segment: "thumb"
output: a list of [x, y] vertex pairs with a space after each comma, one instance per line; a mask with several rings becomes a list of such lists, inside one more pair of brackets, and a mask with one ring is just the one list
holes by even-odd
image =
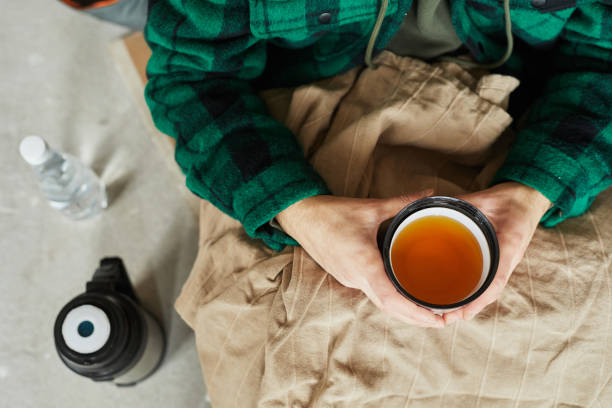
[[381, 220], [386, 220], [393, 217], [406, 206], [416, 200], [429, 196], [433, 195], [433, 189], [428, 189], [416, 193], [408, 194], [403, 195], [382, 200], [381, 206], [381, 210], [379, 214]]

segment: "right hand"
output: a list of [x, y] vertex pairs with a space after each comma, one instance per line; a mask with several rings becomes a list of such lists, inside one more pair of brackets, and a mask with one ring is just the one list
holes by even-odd
[[322, 195], [306, 198], [290, 206], [277, 215], [276, 219], [287, 234], [293, 237], [320, 266], [345, 286], [361, 290], [378, 307], [384, 312], [411, 324], [426, 327], [444, 327], [444, 319], [429, 310], [421, 307], [410, 301], [398, 292], [386, 274], [377, 243], [377, 234], [380, 223], [395, 216], [402, 208], [417, 199], [431, 194], [431, 191], [423, 193], [386, 199], [360, 199]]

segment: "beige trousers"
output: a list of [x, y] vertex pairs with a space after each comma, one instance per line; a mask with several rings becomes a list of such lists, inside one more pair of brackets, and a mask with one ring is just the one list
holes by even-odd
[[[175, 307], [193, 330], [205, 379], [214, 407], [530, 407], [612, 407], [612, 279], [610, 270], [612, 241], [612, 206], [608, 189], [585, 216], [567, 221], [555, 229], [538, 229], [524, 259], [511, 278], [500, 300], [486, 308], [476, 319], [436, 330], [409, 326], [380, 312], [360, 291], [343, 287], [298, 247], [276, 253], [246, 236], [241, 225], [202, 200], [201, 206], [199, 254]], [[336, 195], [359, 197], [388, 197], [432, 187], [437, 194], [453, 195], [485, 188], [502, 161], [512, 135], [504, 131], [512, 120], [505, 110], [509, 94], [519, 85], [515, 78], [498, 75], [475, 76], [450, 63], [434, 65], [384, 52], [377, 57], [378, 70], [356, 68], [345, 74], [297, 88], [266, 91], [263, 96], [273, 116], [287, 124], [302, 145], [306, 156]]]

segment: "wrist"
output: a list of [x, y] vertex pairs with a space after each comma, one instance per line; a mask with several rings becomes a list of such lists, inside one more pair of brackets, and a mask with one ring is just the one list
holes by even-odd
[[531, 212], [540, 219], [552, 206], [551, 201], [539, 191], [536, 189], [527, 185], [517, 182], [509, 182], [516, 191], [519, 191], [519, 195], [521, 202], [528, 206]]
[[276, 215], [275, 219], [283, 230], [289, 235], [295, 239], [298, 231], [300, 231], [300, 224], [309, 218], [308, 216], [314, 207], [319, 196], [310, 196], [294, 203]]

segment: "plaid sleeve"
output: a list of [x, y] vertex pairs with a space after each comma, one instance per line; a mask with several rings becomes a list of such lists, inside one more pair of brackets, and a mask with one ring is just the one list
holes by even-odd
[[567, 218], [584, 213], [598, 194], [612, 184], [612, 6], [593, 4], [576, 10], [566, 25], [551, 64], [553, 74], [546, 83], [541, 97], [536, 100], [521, 131], [504, 164], [496, 175], [495, 182], [514, 180], [533, 187], [550, 199], [554, 206], [542, 219], [543, 226], [553, 226]]
[[160, 130], [176, 139], [175, 158], [185, 175], [188, 188], [197, 195], [209, 201], [225, 213], [239, 220], [250, 236], [261, 239], [274, 250], [281, 250], [286, 244], [295, 245], [295, 241], [280, 230], [270, 226], [269, 222], [282, 210], [301, 199], [314, 195], [328, 193], [326, 185], [305, 160], [301, 148], [288, 128], [268, 115], [265, 105], [248, 82], [261, 75], [266, 63], [266, 44], [254, 38], [250, 31], [248, 3], [240, 0], [212, 1], [157, 0], [152, 3], [145, 36], [152, 50], [152, 56], [147, 66], [148, 82], [145, 95], [155, 123]]

